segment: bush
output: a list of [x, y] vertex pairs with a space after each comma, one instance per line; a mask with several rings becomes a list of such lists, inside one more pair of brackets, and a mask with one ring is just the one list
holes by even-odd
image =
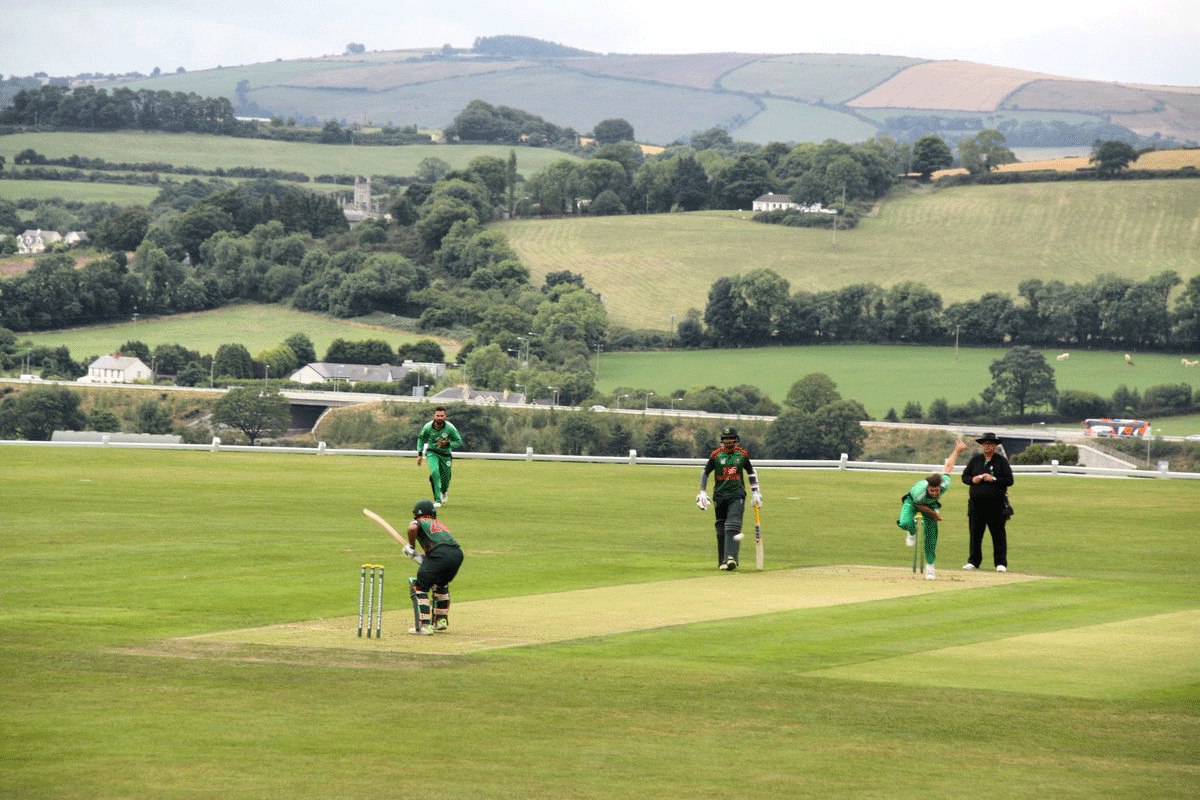
[[1010, 459], [1012, 464], [1027, 465], [1047, 465], [1056, 460], [1062, 466], [1073, 466], [1078, 464], [1078, 450], [1076, 446], [1056, 442], [1051, 445], [1033, 444]]

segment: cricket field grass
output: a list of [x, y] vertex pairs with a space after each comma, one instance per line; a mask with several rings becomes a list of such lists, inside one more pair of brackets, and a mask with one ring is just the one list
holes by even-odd
[[[903, 534], [894, 524], [899, 495], [922, 474], [761, 469], [766, 571], [755, 572], [749, 536], [737, 572], [717, 572], [711, 516], [693, 505], [701, 468], [459, 460], [442, 518], [465, 547], [466, 561], [452, 588], [451, 629], [432, 637], [407, 636], [412, 617], [405, 579], [416, 571], [393, 540], [360, 513], [366, 505], [401, 528], [429, 485], [412, 457], [77, 448], [4, 442], [0, 450], [6, 493], [0, 508], [0, 715], [5, 727], [0, 796], [27, 798], [722, 798], [1180, 798], [1200, 795], [1200, 558], [1194, 546], [1200, 494], [1197, 481], [1017, 475], [1008, 574], [992, 572], [988, 540], [982, 572], [966, 572], [965, 486], [955, 483], [946, 498], [935, 582], [913, 576]], [[356, 636], [359, 567], [366, 562], [387, 565], [382, 639]]]

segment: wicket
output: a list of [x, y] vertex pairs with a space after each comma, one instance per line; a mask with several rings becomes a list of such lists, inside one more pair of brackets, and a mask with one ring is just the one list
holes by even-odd
[[381, 631], [383, 600], [384, 566], [376, 564], [362, 564], [360, 575], [360, 591], [358, 613], [358, 636], [362, 638], [364, 629], [364, 607], [366, 611], [366, 638], [371, 638], [372, 634], [371, 630], [373, 623], [375, 628], [375, 638], [381, 638]]
[[914, 520], [915, 540], [913, 558], [913, 565], [912, 569], [913, 573], [923, 573], [925, 569], [925, 560], [923, 540], [923, 518], [919, 513]]

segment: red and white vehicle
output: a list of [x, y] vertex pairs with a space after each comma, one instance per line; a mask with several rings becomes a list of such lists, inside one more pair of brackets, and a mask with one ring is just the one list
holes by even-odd
[[1114, 418], [1091, 418], [1083, 422], [1085, 436], [1126, 438], [1133, 437], [1145, 437], [1150, 435], [1150, 423], [1146, 420]]

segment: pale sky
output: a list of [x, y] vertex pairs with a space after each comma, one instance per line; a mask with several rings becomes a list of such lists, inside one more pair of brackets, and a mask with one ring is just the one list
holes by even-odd
[[342, 52], [348, 42], [362, 43], [369, 51], [450, 45], [468, 49], [477, 36], [524, 35], [603, 53], [671, 54], [732, 51], [752, 53], [871, 53], [930, 59], [959, 59], [1086, 79], [1200, 87], [1200, 4], [1194, 0], [1013, 0], [1002, 3], [973, 3], [960, 0], [878, 0], [817, 4], [788, 0], [712, 4], [671, 0], [456, 0], [444, 3], [409, 0], [354, 0], [350, 2], [263, 0], [9, 0], [0, 12], [0, 73], [5, 75], [151, 72], [156, 66], [169, 73], [181, 65], [189, 71]]

